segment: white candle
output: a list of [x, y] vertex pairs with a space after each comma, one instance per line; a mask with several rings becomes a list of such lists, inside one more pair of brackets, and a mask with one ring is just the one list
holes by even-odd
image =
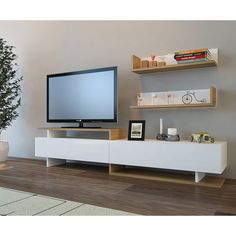
[[164, 133], [163, 132], [163, 119], [160, 119], [160, 134]]
[[177, 128], [168, 128], [168, 135], [177, 135]]

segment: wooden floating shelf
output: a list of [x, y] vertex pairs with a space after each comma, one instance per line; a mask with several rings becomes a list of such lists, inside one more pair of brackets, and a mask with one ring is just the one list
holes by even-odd
[[182, 64], [178, 64], [168, 65], [160, 67], [141, 68], [140, 69], [141, 60], [140, 58], [134, 55], [132, 56], [133, 66], [133, 72], [139, 74], [152, 73], [170, 71], [182, 70], [198, 68], [211, 67], [215, 67], [217, 66], [217, 62], [215, 60], [211, 60], [205, 61], [197, 62]]
[[222, 187], [225, 180], [223, 177], [213, 176], [207, 176], [202, 179], [199, 183], [195, 183], [194, 179], [194, 175], [189, 174], [165, 172], [166, 171], [155, 171], [138, 168], [128, 168], [124, 165], [122, 165], [110, 164], [109, 169], [109, 174], [115, 176], [134, 178], [150, 180], [165, 182], [184, 184], [194, 185], [198, 186], [202, 186], [220, 188]]
[[216, 89], [215, 87], [211, 87], [210, 90], [210, 103], [204, 103], [186, 104], [171, 104], [159, 105], [155, 105], [149, 104], [151, 105], [135, 105], [129, 107], [132, 109], [167, 109], [172, 108], [170, 109], [177, 108], [212, 108], [216, 107]]
[[204, 104], [192, 104], [186, 105], [182, 104], [160, 105], [150, 105], [134, 106], [130, 106], [131, 109], [155, 109], [153, 108], [159, 109], [176, 108], [205, 108], [216, 107], [216, 104], [210, 103], [206, 103]]

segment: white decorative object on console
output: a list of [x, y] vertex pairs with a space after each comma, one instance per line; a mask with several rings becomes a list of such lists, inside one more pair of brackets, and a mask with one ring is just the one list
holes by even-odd
[[177, 128], [168, 128], [168, 135], [177, 135], [178, 133], [177, 132]]

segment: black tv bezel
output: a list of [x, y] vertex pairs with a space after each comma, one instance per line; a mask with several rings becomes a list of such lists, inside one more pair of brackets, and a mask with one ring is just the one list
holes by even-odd
[[[109, 67], [92, 69], [77, 71], [61, 73], [51, 74], [47, 75], [47, 116], [46, 118], [48, 123], [83, 123], [112, 122], [117, 122], [117, 112], [118, 107], [117, 103], [118, 101], [117, 96], [118, 92], [117, 85], [117, 66], [112, 66], [114, 67]], [[104, 71], [114, 71], [114, 119], [82, 119], [78, 118], [72, 119], [50, 119], [49, 116], [49, 80], [50, 78], [72, 75], [89, 73], [98, 72], [102, 72]]]

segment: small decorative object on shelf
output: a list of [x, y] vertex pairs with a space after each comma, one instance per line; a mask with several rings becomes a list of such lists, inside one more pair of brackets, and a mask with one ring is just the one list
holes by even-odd
[[144, 141], [145, 137], [145, 120], [130, 120], [129, 123], [128, 136], [128, 140]]
[[165, 56], [157, 56], [153, 54], [151, 54], [150, 57], [146, 57], [141, 59], [140, 63], [140, 67], [138, 68], [142, 67], [140, 68], [153, 68], [166, 66]]
[[165, 136], [167, 135], [163, 133], [163, 119], [160, 119], [160, 132], [157, 134], [156, 139], [159, 140], [165, 140], [167, 136]]
[[147, 60], [142, 60], [141, 63], [141, 67], [144, 68], [148, 68], [149, 66], [149, 61]]
[[195, 142], [200, 143], [205, 142], [214, 143], [215, 141], [215, 139], [206, 132], [198, 132], [196, 133], [192, 133], [190, 137], [191, 142]]
[[178, 133], [177, 134], [177, 129], [175, 128], [168, 128], [168, 133], [166, 138], [164, 139], [167, 141], [180, 141], [180, 137]]
[[202, 103], [207, 103], [207, 99], [206, 98], [198, 99], [195, 94], [197, 93], [195, 92], [193, 92], [187, 91], [185, 95], [183, 95], [182, 100], [184, 104], [191, 104], [192, 102], [195, 103], [193, 102]]
[[137, 93], [137, 103], [139, 107], [142, 103], [142, 96], [140, 92], [138, 95]]
[[157, 67], [157, 61], [155, 60], [156, 56], [157, 55], [151, 54], [151, 61], [149, 61], [149, 67]]
[[166, 62], [164, 61], [162, 62], [157, 62], [157, 66], [159, 67], [166, 66]]

